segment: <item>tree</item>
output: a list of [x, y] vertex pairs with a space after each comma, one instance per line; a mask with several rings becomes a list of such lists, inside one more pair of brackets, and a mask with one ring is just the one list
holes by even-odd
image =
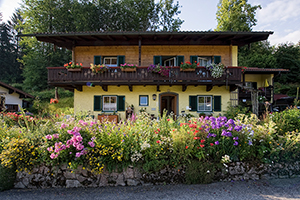
[[259, 42], [253, 43], [251, 45], [251, 49], [246, 46], [244, 46], [239, 48], [238, 56], [238, 60], [239, 66], [251, 67], [268, 68], [274, 68], [275, 66], [276, 60], [274, 56], [274, 47], [270, 46], [269, 42], [267, 41], [261, 41], [263, 42]]
[[253, 26], [255, 26], [257, 21], [255, 18], [256, 10], [258, 9], [262, 9], [260, 5], [255, 6], [251, 6], [251, 5], [247, 3], [247, 0], [220, 0], [219, 4], [218, 5], [218, 10], [216, 14], [216, 18], [218, 23], [217, 27], [214, 31], [251, 31]]

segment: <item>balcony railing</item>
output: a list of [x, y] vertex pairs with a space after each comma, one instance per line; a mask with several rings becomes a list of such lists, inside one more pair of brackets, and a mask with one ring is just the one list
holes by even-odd
[[137, 67], [136, 72], [124, 72], [118, 67], [109, 69], [109, 70], [103, 73], [92, 73], [91, 69], [87, 67], [83, 67], [80, 72], [69, 72], [66, 68], [62, 67], [48, 67], [48, 80], [49, 84], [54, 85], [74, 84], [78, 85], [82, 85], [88, 82], [92, 82], [95, 84], [120, 85], [125, 84], [137, 85], [154, 84], [191, 84], [206, 85], [210, 84], [217, 85], [234, 84], [241, 83], [241, 68], [237, 67], [228, 67], [221, 78], [215, 79], [210, 75], [210, 71], [203, 67], [198, 67], [195, 71], [191, 72], [186, 72], [180, 71], [180, 67], [169, 67], [170, 71], [168, 77], [162, 76], [157, 73], [148, 72], [147, 67]]

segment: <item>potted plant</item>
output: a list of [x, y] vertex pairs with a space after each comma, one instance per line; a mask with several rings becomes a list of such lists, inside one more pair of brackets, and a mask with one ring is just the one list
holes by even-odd
[[151, 65], [147, 68], [148, 72], [156, 73], [160, 74], [160, 75], [165, 77], [169, 77], [169, 74], [170, 70], [165, 66], [160, 66], [159, 64], [157, 65]]
[[82, 67], [82, 63], [77, 64], [79, 63], [70, 62], [65, 64], [64, 63], [64, 68], [65, 66], [68, 71], [74, 71], [72, 72], [77, 71], [81, 71]]
[[93, 73], [103, 73], [107, 71], [108, 71], [109, 67], [103, 64], [102, 65], [98, 64], [100, 65], [89, 64], [91, 65], [90, 69], [91, 69]]
[[223, 73], [224, 75], [225, 68], [226, 68], [224, 64], [221, 63], [217, 64], [214, 63], [207, 65], [206, 68], [207, 69], [210, 71], [212, 77], [214, 78], [218, 78], [222, 77]]
[[136, 68], [137, 66], [133, 64], [129, 64], [125, 63], [126, 64], [122, 64], [120, 65], [121, 71], [128, 72], [136, 72]]
[[189, 62], [181, 63], [180, 67], [180, 71], [196, 71], [194, 70], [198, 67], [196, 66], [200, 66], [198, 65], [200, 64], [195, 61], [194, 63], [192, 63], [188, 61]]

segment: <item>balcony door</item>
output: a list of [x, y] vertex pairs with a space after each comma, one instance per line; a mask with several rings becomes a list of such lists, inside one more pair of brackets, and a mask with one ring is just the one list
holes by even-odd
[[168, 111], [167, 112], [167, 115], [171, 115], [169, 114], [174, 113], [174, 115], [178, 115], [178, 94], [174, 93], [162, 93], [164, 94], [160, 94], [160, 100], [159, 98], [160, 104], [160, 114], [162, 115], [164, 110]]

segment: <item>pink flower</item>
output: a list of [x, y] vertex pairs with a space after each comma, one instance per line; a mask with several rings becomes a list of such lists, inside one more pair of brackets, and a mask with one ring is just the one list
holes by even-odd
[[54, 151], [53, 150], [53, 147], [51, 147], [53, 146], [49, 147], [46, 149], [50, 152]]
[[80, 151], [81, 150], [84, 148], [84, 145], [80, 144], [78, 144], [76, 148], [76, 149]]
[[66, 128], [66, 127], [70, 125], [62, 123], [60, 129]]
[[87, 143], [91, 146], [89, 147], [94, 147], [95, 146], [94, 142], [90, 141], [92, 142], [89, 142]]
[[79, 135], [80, 136], [76, 136], [76, 140], [79, 142], [81, 142], [83, 138]]
[[52, 159], [56, 158], [56, 156], [53, 152], [50, 156], [51, 160]]
[[53, 134], [54, 139], [55, 138], [59, 138], [59, 134]]
[[50, 135], [46, 135], [46, 139], [49, 140], [53, 139], [52, 138], [52, 136]]
[[75, 156], [78, 157], [82, 156], [81, 155], [80, 151], [79, 153], [78, 151]]

